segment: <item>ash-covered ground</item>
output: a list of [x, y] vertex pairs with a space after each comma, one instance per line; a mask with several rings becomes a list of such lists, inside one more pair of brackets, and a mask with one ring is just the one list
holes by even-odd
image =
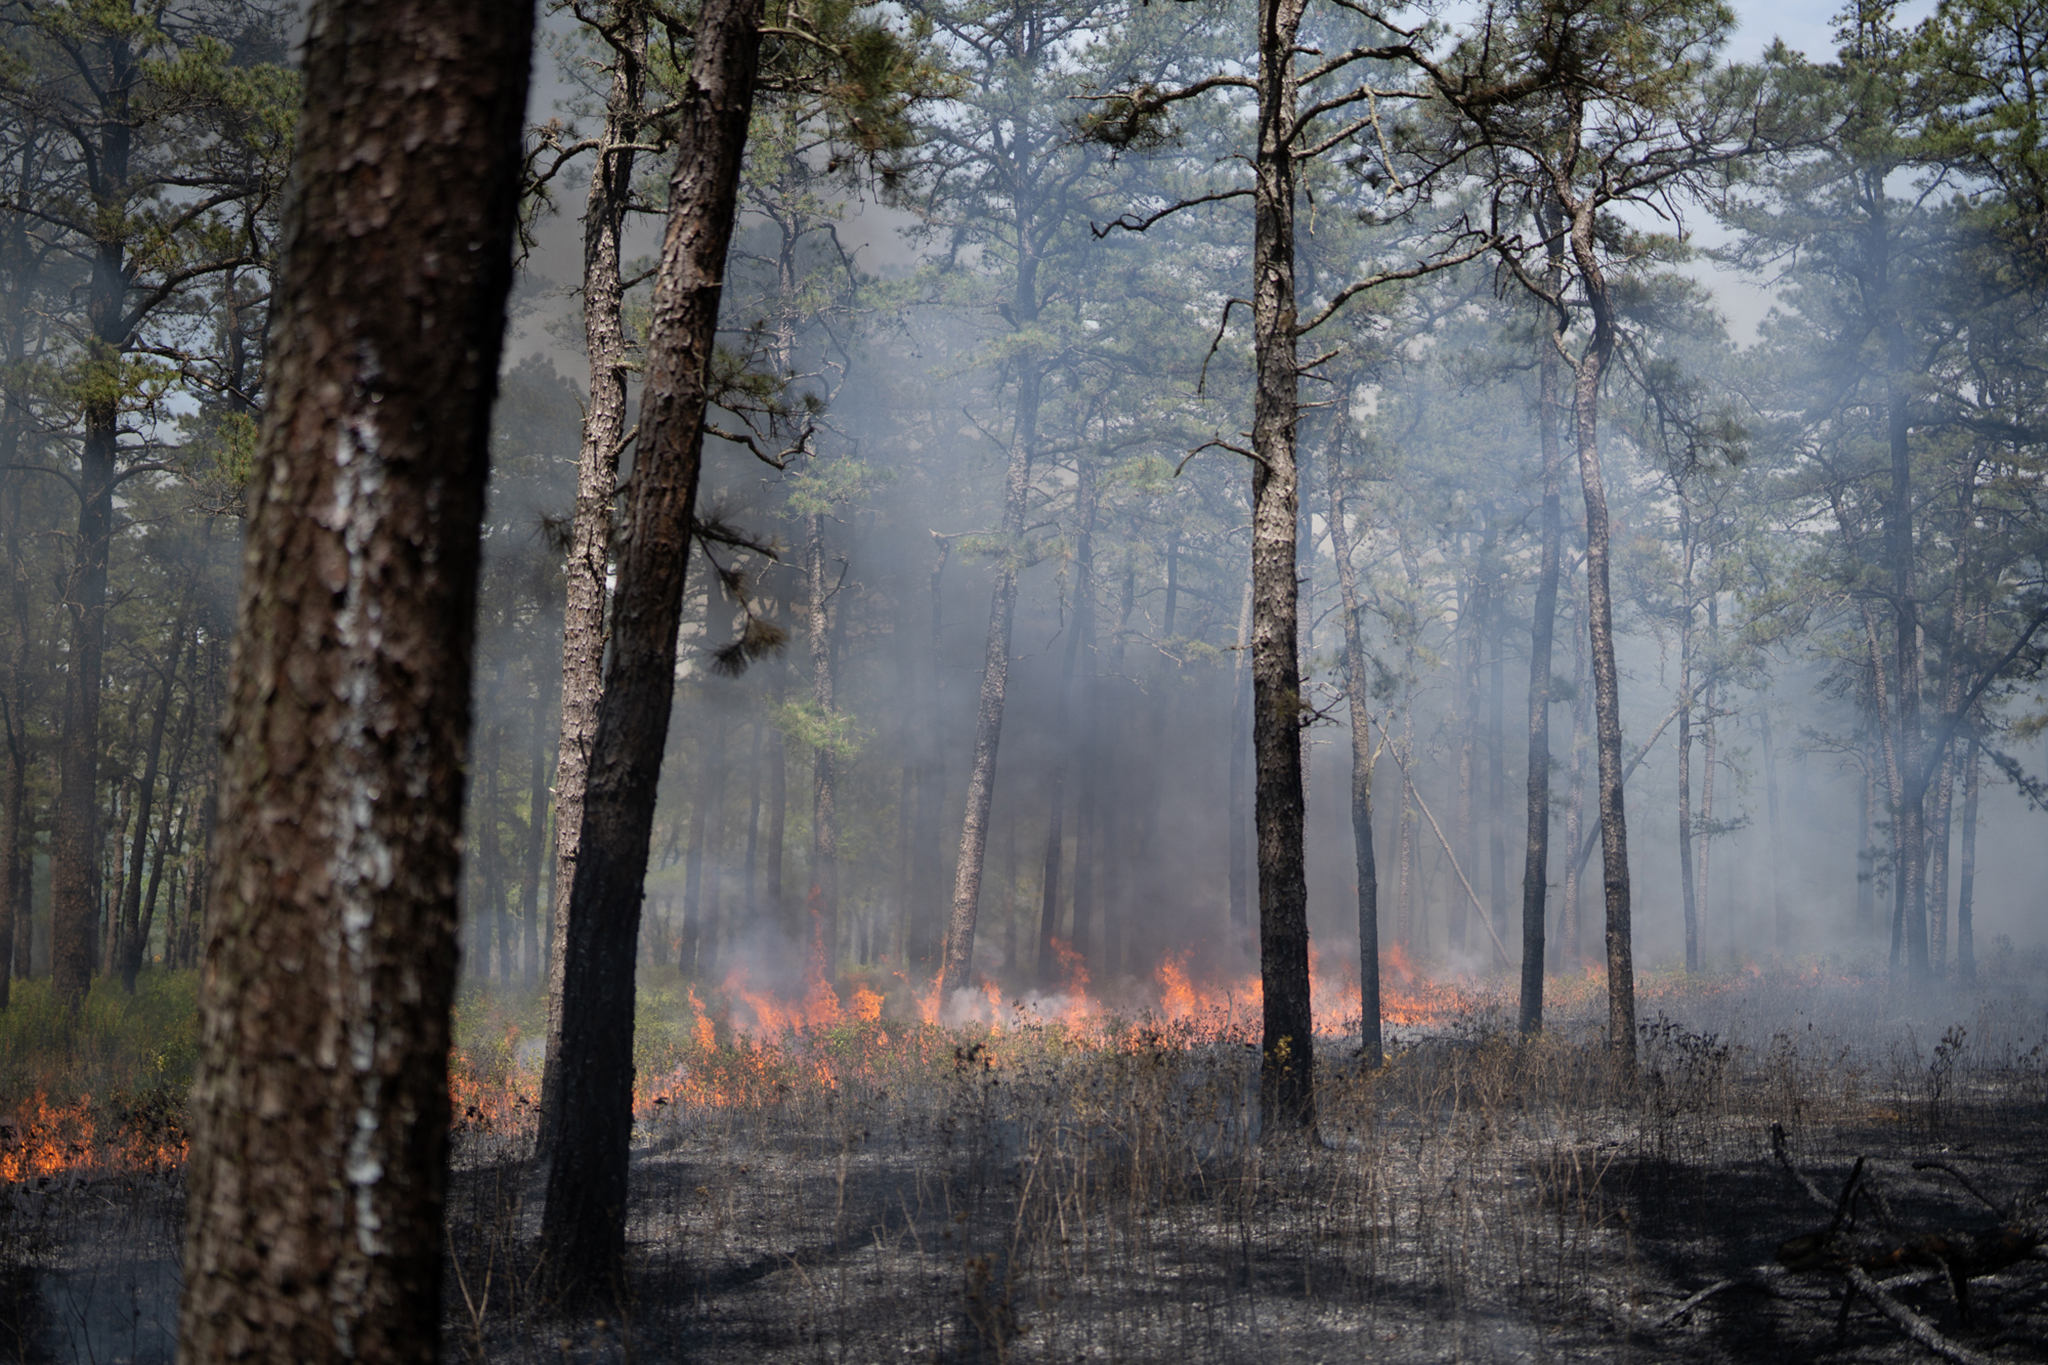
[[[640, 1133], [624, 1311], [567, 1321], [545, 1299], [539, 1180], [516, 1129], [462, 1132], [450, 1204], [445, 1359], [495, 1361], [1255, 1361], [2019, 1361], [2048, 1359], [2048, 1259], [2027, 1241], [2047, 1231], [2048, 1114], [2048, 963], [2014, 962], [1971, 995], [1915, 998], [1853, 975], [1748, 975], [1671, 984], [1646, 996], [1637, 1084], [1617, 1082], [1596, 1028], [1581, 1014], [1524, 1041], [1504, 1010], [1482, 1006], [1397, 1039], [1387, 1068], [1367, 1073], [1337, 1038], [1322, 1040], [1316, 1140], [1259, 1140], [1254, 1049], [1199, 1024], [951, 1032], [884, 1020], [817, 1031], [766, 1047], [724, 1037], [695, 1059]], [[31, 1361], [170, 1361], [180, 1207], [175, 1182], [127, 1181], [12, 1191], [0, 1222], [0, 1356]]]

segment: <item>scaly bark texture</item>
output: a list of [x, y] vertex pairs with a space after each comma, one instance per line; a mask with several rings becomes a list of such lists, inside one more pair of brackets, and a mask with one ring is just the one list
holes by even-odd
[[579, 453], [576, 504], [565, 576], [560, 725], [555, 776], [555, 871], [551, 909], [548, 1011], [537, 1147], [544, 1152], [552, 1141], [560, 1108], [560, 1055], [563, 953], [580, 836], [591, 746], [595, 733], [605, 641], [605, 610], [617, 468], [623, 444], [630, 356], [624, 329], [620, 242], [630, 201], [644, 93], [648, 20], [643, 0], [614, 0], [603, 17], [612, 48], [612, 79], [586, 200], [584, 227], [583, 311], [590, 389]]
[[265, 382], [270, 399], [254, 474], [220, 787], [219, 837], [203, 969], [201, 1058], [191, 1097], [192, 1142], [180, 1346], [181, 1361], [432, 1361], [437, 1359], [450, 1019], [456, 972], [456, 901], [480, 527], [515, 216], [532, 24], [531, 6], [446, 0], [327, 0], [308, 19], [296, 177]]
[[1253, 303], [1256, 379], [1253, 426], [1252, 655], [1260, 965], [1263, 993], [1261, 1099], [1264, 1128], [1272, 1134], [1315, 1124], [1313, 1033], [1311, 1017], [1304, 845], [1305, 806], [1301, 765], [1301, 685], [1298, 656], [1297, 514], [1298, 326], [1295, 292], [1295, 138], [1298, 84], [1294, 58], [1305, 0], [1262, 0], [1260, 10]]
[[571, 1298], [623, 1287], [628, 1152], [631, 1132], [634, 971], [650, 836], [673, 699], [678, 630], [699, 475], [712, 353], [761, 42], [762, 0], [710, 0], [700, 9], [692, 71], [676, 102], [677, 161], [669, 183], [670, 207], [650, 323], [639, 441], [620, 540], [609, 654], [593, 744], [569, 915], [557, 945], [563, 959], [558, 1114], [577, 1119], [557, 1124], [549, 1160], [542, 1239], [557, 1286]]

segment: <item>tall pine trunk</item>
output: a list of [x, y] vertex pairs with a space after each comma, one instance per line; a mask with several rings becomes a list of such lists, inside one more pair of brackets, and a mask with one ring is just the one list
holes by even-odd
[[[970, 986], [974, 939], [1005, 703], [1011, 644], [1043, 377], [1033, 356], [1026, 355], [1019, 360], [1015, 426], [1008, 453], [998, 562], [992, 593], [973, 755], [940, 974], [940, 1003]], [[1028, 320], [1036, 317], [1035, 261], [1028, 256], [1020, 265], [1012, 315]]]
[[1372, 822], [1372, 785], [1374, 750], [1371, 733], [1369, 660], [1365, 650], [1351, 526], [1349, 522], [1341, 436], [1348, 430], [1353, 391], [1348, 386], [1337, 391], [1337, 436], [1332, 440], [1326, 472], [1330, 506], [1329, 533], [1339, 581], [1345, 649], [1345, 687], [1351, 736], [1350, 815], [1356, 875], [1361, 995], [1361, 1060], [1372, 1069], [1384, 1062], [1380, 995], [1378, 874]]
[[1619, 684], [1612, 621], [1609, 516], [1598, 442], [1599, 399], [1602, 381], [1615, 344], [1613, 309], [1595, 247], [1595, 205], [1586, 201], [1573, 212], [1569, 241], [1577, 272], [1593, 315], [1593, 332], [1575, 367], [1573, 405], [1579, 470], [1586, 515], [1589, 655], [1593, 677], [1605, 911], [1609, 1048], [1618, 1065], [1633, 1076], [1636, 1054], [1631, 892], [1625, 812]]
[[1960, 855], [1960, 873], [1956, 919], [1956, 961], [1959, 982], [1967, 987], [1976, 981], [1974, 949], [1974, 894], [1981, 772], [1979, 740], [1973, 734], [1968, 744], [1964, 761], [1964, 795]]
[[605, 656], [607, 585], [612, 566], [614, 509], [618, 463], [626, 442], [626, 408], [632, 360], [624, 323], [621, 242], [632, 197], [637, 146], [641, 140], [649, 20], [645, 0], [609, 0], [600, 20], [611, 50], [611, 80], [587, 193], [583, 232], [582, 301], [589, 390], [579, 450], [576, 502], [565, 571], [560, 717], [554, 788], [555, 839], [550, 921], [546, 1039], [536, 1147], [542, 1153], [550, 1147], [562, 1111], [560, 1062], [564, 953]]
[[1257, 142], [1254, 170], [1255, 226], [1252, 299], [1256, 376], [1252, 437], [1253, 723], [1262, 1022], [1261, 1109], [1267, 1133], [1314, 1126], [1314, 1045], [1310, 993], [1304, 835], [1296, 525], [1299, 511], [1296, 449], [1299, 406], [1298, 316], [1294, 289], [1297, 95], [1296, 48], [1305, 0], [1260, 0]]
[[[1522, 951], [1519, 1025], [1524, 1034], [1540, 1030], [1543, 1021], [1551, 788], [1549, 717], [1552, 700], [1552, 656], [1561, 564], [1562, 520], [1561, 485], [1564, 458], [1556, 427], [1561, 356], [1557, 348], [1559, 317], [1547, 309], [1539, 341], [1538, 372], [1538, 413], [1542, 487], [1540, 560], [1532, 621], [1528, 701], [1528, 752], [1526, 770], [1527, 827], [1522, 892]], [[1560, 246], [1552, 230], [1551, 275], [1554, 281], [1561, 275]]]
[[691, 77], [676, 102], [677, 161], [670, 179], [669, 215], [648, 331], [646, 377], [636, 457], [621, 532], [607, 663], [594, 738], [569, 913], [560, 943], [563, 967], [558, 1115], [577, 1115], [575, 1124], [558, 1123], [550, 1155], [542, 1233], [560, 1290], [571, 1300], [623, 1286], [627, 1168], [631, 1132], [634, 963], [653, 816], [674, 691], [676, 654], [722, 286], [761, 43], [762, 0], [710, 0], [700, 9]]
[[268, 397], [250, 503], [220, 785], [219, 866], [208, 915], [198, 1073], [192, 1087], [180, 1361], [434, 1362], [438, 1357], [451, 1016], [458, 967], [456, 906], [479, 554], [490, 430], [512, 262], [533, 12], [526, 4], [330, 0], [313, 6], [304, 35], [302, 111], [264, 388]]
[[[834, 977], [839, 939], [839, 912], [836, 754], [828, 740], [813, 747], [813, 792], [808, 909], [813, 918], [813, 930], [823, 948], [826, 977]], [[805, 518], [806, 627], [812, 671], [812, 698], [822, 723], [829, 724], [834, 715], [834, 678], [829, 601], [831, 587], [827, 581], [822, 514], [814, 511]]]

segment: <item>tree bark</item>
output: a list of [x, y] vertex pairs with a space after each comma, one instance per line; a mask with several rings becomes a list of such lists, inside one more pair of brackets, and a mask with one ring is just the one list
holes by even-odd
[[579, 1121], [558, 1125], [551, 1148], [542, 1232], [558, 1287], [569, 1301], [623, 1288], [627, 1165], [631, 1130], [634, 960], [658, 783], [673, 699], [676, 652], [718, 314], [761, 41], [762, 0], [708, 0], [700, 12], [693, 69], [676, 109], [679, 153], [670, 182], [670, 213], [650, 322], [640, 436], [621, 535], [609, 652], [590, 765], [568, 922], [560, 936], [563, 967], [559, 1110]]
[[[1000, 743], [1014, 616], [1042, 381], [1033, 358], [1020, 359], [1016, 422], [1008, 457], [1000, 551], [991, 602], [983, 676], [977, 713], [974, 758], [968, 786], [940, 979], [942, 1004], [970, 986], [973, 948], [998, 748]], [[1020, 267], [1013, 311], [1020, 318], [1036, 317], [1036, 293], [1031, 281], [1033, 262], [1028, 258]]]
[[1295, 53], [1305, 0], [1260, 0], [1257, 144], [1254, 168], [1255, 229], [1252, 295], [1256, 373], [1253, 425], [1252, 660], [1260, 962], [1263, 997], [1261, 1104], [1265, 1132], [1274, 1135], [1315, 1124], [1313, 1022], [1311, 1017], [1304, 842], [1305, 805], [1301, 766], [1301, 685], [1298, 656], [1297, 512], [1298, 324], [1295, 294], [1295, 231], [1297, 83]]
[[1601, 383], [1615, 344], [1613, 310], [1595, 246], [1596, 205], [1590, 201], [1577, 205], [1571, 215], [1570, 249], [1593, 316], [1593, 333], [1575, 366], [1574, 417], [1580, 479], [1586, 511], [1589, 653], [1594, 682], [1599, 805], [1605, 892], [1609, 1049], [1617, 1064], [1633, 1076], [1636, 1053], [1631, 894], [1625, 813], [1619, 685], [1612, 624], [1609, 517], [1598, 443], [1598, 415]]
[[554, 792], [555, 840], [548, 981], [548, 1015], [536, 1147], [542, 1153], [551, 1146], [561, 1108], [560, 1069], [564, 944], [579, 847], [584, 798], [601, 691], [618, 462], [624, 446], [631, 352], [623, 323], [622, 235], [631, 200], [637, 145], [640, 141], [649, 22], [644, 0], [611, 0], [604, 13], [611, 26], [612, 73], [604, 120], [586, 198], [582, 298], [590, 386], [578, 458], [578, 485], [565, 580], [560, 717]]
[[220, 876], [213, 879], [203, 983], [200, 1063], [191, 1098], [192, 1142], [179, 1359], [186, 1361], [435, 1361], [440, 1340], [440, 1257], [465, 742], [489, 428], [509, 285], [532, 25], [531, 6], [403, 0], [327, 0], [308, 17], [295, 182], [265, 381], [269, 398], [250, 510], [221, 779]]

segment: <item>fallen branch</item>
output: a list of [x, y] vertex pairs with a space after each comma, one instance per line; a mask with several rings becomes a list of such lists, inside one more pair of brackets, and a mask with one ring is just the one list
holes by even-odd
[[1862, 1268], [1851, 1265], [1845, 1268], [1850, 1284], [1869, 1298], [1880, 1311], [1911, 1338], [1926, 1348], [1961, 1365], [1991, 1365], [1990, 1359], [1946, 1338], [1922, 1317], [1898, 1301]]
[[1722, 1279], [1721, 1280], [1693, 1294], [1667, 1313], [1647, 1325], [1650, 1330], [1660, 1330], [1673, 1324], [1711, 1296], [1738, 1284], [1749, 1282], [1750, 1277]]

